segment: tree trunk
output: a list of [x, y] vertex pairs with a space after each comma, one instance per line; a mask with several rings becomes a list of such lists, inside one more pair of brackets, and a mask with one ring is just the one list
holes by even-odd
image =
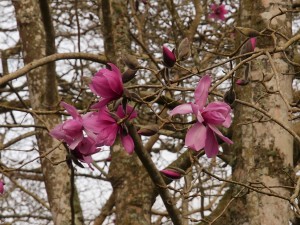
[[[67, 150], [61, 145], [45, 157], [44, 154], [57, 146], [58, 142], [49, 135], [47, 130], [38, 129], [37, 141], [40, 155], [44, 157], [41, 158], [42, 169], [54, 224], [60, 225], [83, 224], [83, 219], [77, 194], [75, 188], [71, 189], [70, 178], [70, 172], [66, 163], [57, 163], [66, 160]], [[34, 60], [44, 57], [50, 51], [46, 49], [46, 37], [39, 6], [38, 0], [20, 0], [13, 2], [16, 14], [18, 27], [23, 47], [24, 64], [28, 64]], [[54, 65], [37, 68], [28, 73], [27, 76], [31, 106], [33, 110], [56, 110], [58, 107], [58, 99], [57, 84]], [[62, 121], [59, 115], [34, 115], [36, 125], [43, 125], [50, 129]], [[70, 199], [73, 195], [74, 206], [73, 207], [74, 212], [72, 216]]]
[[[239, 182], [256, 187], [261, 187], [260, 191], [270, 192], [265, 186], [277, 186], [276, 188], [272, 188], [271, 194], [277, 194], [289, 198], [290, 194], [288, 189], [277, 187], [280, 186], [291, 186], [291, 180], [287, 174], [292, 174], [293, 154], [293, 137], [285, 130], [269, 118], [264, 116], [256, 110], [245, 105], [238, 103], [234, 109], [234, 122], [232, 126], [234, 146], [231, 150], [236, 159], [233, 169], [233, 180]], [[273, 53], [271, 61], [266, 54], [259, 57], [251, 62], [251, 67], [250, 76], [251, 82], [245, 86], [236, 86], [237, 98], [241, 100], [252, 104], [265, 110], [275, 119], [282, 121], [282, 123], [291, 128], [291, 123], [289, 117], [288, 107], [286, 102], [292, 102], [292, 76], [283, 75], [286, 73], [291, 73], [291, 67], [286, 60], [282, 53]], [[290, 206], [288, 201], [275, 197], [245, 189], [231, 204], [225, 214], [217, 220], [214, 224], [251, 225], [288, 225], [290, 217]], [[240, 4], [240, 26], [253, 28], [260, 31], [267, 27], [270, 18], [274, 15], [280, 12], [279, 9], [284, 10], [289, 9], [291, 5], [291, 1], [284, 1], [284, 4], [274, 0], [267, 1], [255, 0], [242, 0]], [[275, 30], [279, 30], [285, 35], [291, 37], [291, 18], [285, 14], [272, 19], [271, 28]], [[262, 36], [257, 38], [257, 47], [272, 50], [275, 46], [270, 36]], [[271, 93], [266, 93], [266, 89], [261, 82], [264, 75], [272, 79], [265, 83]], [[236, 185], [231, 190], [231, 197], [237, 194], [242, 188]], [[277, 35], [276, 45], [280, 47], [286, 40]], [[237, 76], [242, 76], [242, 72]], [[224, 207], [228, 204], [228, 200]], [[274, 70], [273, 65], [277, 73]]]
[[[111, 149], [112, 159], [109, 171], [109, 178], [112, 184], [115, 197], [115, 203], [116, 225], [147, 225], [151, 223], [151, 208], [155, 199], [155, 190], [152, 182], [144, 167], [136, 155], [137, 154], [128, 155], [118, 140]], [[117, 63], [122, 72], [121, 57], [123, 53], [130, 53], [130, 42], [128, 30], [129, 30], [129, 25], [126, 17], [127, 13], [126, 3], [122, 1], [112, 0], [102, 0], [102, 11], [103, 29], [105, 53], [111, 62]]]

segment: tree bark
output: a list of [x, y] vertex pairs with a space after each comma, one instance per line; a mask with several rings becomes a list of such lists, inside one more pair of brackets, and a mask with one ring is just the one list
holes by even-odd
[[[58, 225], [83, 224], [83, 219], [77, 194], [75, 188], [71, 189], [70, 178], [70, 172], [66, 163], [57, 163], [66, 160], [67, 150], [61, 145], [45, 157], [41, 158], [42, 170], [49, 202], [54, 223]], [[56, 50], [45, 46], [55, 40], [49, 40], [49, 36], [46, 38], [45, 30], [40, 11], [38, 0], [21, 0], [13, 2], [15, 9], [18, 27], [23, 47], [24, 64], [28, 64], [34, 60], [47, 56], [45, 55]], [[27, 76], [31, 106], [35, 110], [54, 110], [58, 109], [58, 99], [57, 84], [54, 64], [47, 66], [39, 67], [29, 72]], [[37, 128], [38, 134], [36, 137], [40, 155], [49, 151], [57, 146], [59, 142], [50, 137], [47, 130], [43, 129]], [[50, 129], [62, 121], [59, 115], [41, 115], [34, 118], [36, 125], [43, 125]], [[73, 210], [71, 206], [70, 199], [73, 193], [74, 199]], [[73, 215], [70, 211], [74, 211]]]
[[[263, 186], [277, 186], [277, 188], [272, 188], [272, 192], [288, 198], [290, 194], [288, 189], [279, 186], [292, 186], [291, 181], [287, 174], [292, 174], [293, 156], [293, 137], [285, 130], [277, 124], [268, 118], [262, 117], [262, 114], [253, 109], [238, 103], [234, 109], [234, 122], [232, 126], [234, 144], [231, 153], [236, 159], [233, 169], [233, 180], [246, 184], [262, 188], [261, 190], [268, 192], [270, 191]], [[286, 76], [285, 73], [291, 73], [291, 67], [285, 59], [283, 53], [275, 53], [269, 58], [267, 54], [259, 57], [251, 62], [251, 69], [250, 76], [251, 81], [248, 85], [235, 87], [238, 99], [250, 103], [267, 111], [272, 117], [281, 121], [286, 125], [291, 128], [287, 103], [292, 101], [292, 76]], [[290, 214], [290, 206], [288, 201], [279, 198], [258, 193], [254, 191], [248, 190], [248, 192], [244, 191], [240, 197], [235, 199], [228, 208], [225, 214], [217, 220], [214, 224], [251, 225], [278, 225], [289, 224]], [[267, 1], [257, 0], [242, 0], [240, 3], [240, 25], [238, 26], [253, 28], [260, 31], [267, 27], [270, 18], [282, 10], [288, 9], [292, 6], [290, 1], [286, 1], [282, 4], [274, 0]], [[291, 18], [285, 14], [272, 19], [271, 28], [275, 30], [279, 30], [287, 36], [291, 37]], [[269, 50], [274, 49], [274, 43], [270, 36], [262, 36], [257, 38], [257, 47]], [[276, 93], [266, 93], [266, 88], [262, 85], [263, 75], [273, 77], [265, 83], [269, 90]], [[242, 188], [236, 185], [231, 188], [232, 198]], [[286, 41], [281, 37], [277, 36], [276, 45], [280, 46]], [[242, 72], [237, 76], [243, 76]]]
[[[155, 199], [155, 190], [154, 185], [151, 180], [144, 167], [136, 155], [137, 154], [129, 155], [123, 148], [119, 140], [118, 139], [111, 149], [112, 159], [109, 171], [109, 178], [113, 187], [113, 190], [115, 202], [116, 225], [149, 225], [151, 222], [151, 208]], [[129, 26], [126, 15], [127, 13], [126, 2], [114, 0], [102, 0], [102, 6], [103, 34], [104, 40], [105, 54], [111, 62], [116, 63], [121, 70], [122, 71], [121, 57], [124, 52], [130, 53]]]

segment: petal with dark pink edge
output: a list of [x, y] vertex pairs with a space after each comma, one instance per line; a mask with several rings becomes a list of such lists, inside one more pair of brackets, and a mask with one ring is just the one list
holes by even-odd
[[207, 132], [206, 133], [207, 128], [201, 123], [197, 122], [189, 129], [186, 135], [185, 141], [185, 145], [197, 151], [201, 150], [205, 145], [205, 143]]
[[184, 103], [186, 104], [182, 104], [174, 108], [173, 110], [169, 111], [168, 115], [169, 114], [171, 116], [178, 114], [185, 114], [192, 113], [193, 111], [190, 103]]
[[205, 75], [205, 76], [201, 78], [195, 90], [194, 96], [195, 100], [195, 102], [199, 107], [200, 111], [206, 104], [208, 96], [209, 88], [211, 84], [211, 79], [209, 75]]
[[213, 130], [211, 130], [208, 126], [207, 131], [207, 135], [205, 143], [205, 145], [204, 149], [207, 156], [208, 157], [210, 158], [216, 156], [218, 154], [219, 150], [219, 148], [218, 143]]
[[132, 154], [134, 150], [134, 143], [132, 137], [128, 134], [126, 135], [121, 135], [121, 140], [122, 144], [124, 147], [124, 149], [128, 152], [126, 153]]

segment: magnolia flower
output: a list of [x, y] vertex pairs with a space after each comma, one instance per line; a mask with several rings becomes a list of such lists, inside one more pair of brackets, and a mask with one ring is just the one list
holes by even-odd
[[180, 179], [182, 176], [180, 173], [174, 170], [170, 169], [164, 169], [159, 171], [167, 177], [171, 179]]
[[118, 134], [120, 135], [121, 141], [125, 149], [129, 154], [133, 153], [134, 149], [134, 144], [133, 140], [129, 134], [128, 133], [127, 128], [125, 124], [121, 122], [119, 125], [119, 123], [121, 120], [127, 117], [128, 120], [131, 120], [137, 117], [137, 112], [131, 106], [127, 105], [126, 108], [126, 112], [124, 112], [122, 105], [119, 105], [117, 109], [116, 114], [111, 114], [106, 108], [102, 108], [99, 112], [99, 123], [98, 127], [101, 132], [99, 132], [97, 139], [97, 143], [103, 143], [101, 144], [110, 146], [113, 145]]
[[98, 125], [95, 115], [95, 113], [89, 113], [82, 117], [81, 116], [77, 111], [75, 107], [64, 102], [61, 102], [61, 104], [73, 118], [73, 119], [66, 120], [64, 123], [58, 125], [51, 130], [50, 133], [51, 136], [59, 140], [61, 140], [65, 142], [69, 145], [70, 149], [75, 149], [83, 139], [84, 135], [83, 130], [86, 134], [91, 137], [96, 138], [96, 133], [100, 132], [99, 131], [96, 125]]
[[174, 66], [176, 62], [176, 57], [174, 53], [167, 48], [168, 47], [163, 46], [163, 62], [166, 67], [170, 67], [170, 68]]
[[95, 140], [89, 137], [84, 137], [82, 141], [79, 143], [75, 149], [70, 152], [79, 160], [83, 162], [88, 164], [91, 169], [92, 169], [91, 164], [93, 160], [91, 156], [92, 155], [100, 151], [100, 149], [98, 148]]
[[124, 89], [122, 81], [122, 76], [119, 69], [113, 64], [109, 63], [111, 70], [105, 68], [100, 70], [96, 73], [92, 79], [92, 81], [89, 86], [94, 94], [95, 94], [101, 97], [101, 98], [100, 102], [93, 105], [93, 108], [101, 108], [106, 105], [110, 102], [114, 100], [116, 100], [122, 97]]
[[231, 117], [230, 115], [231, 109], [229, 105], [225, 103], [221, 102], [213, 102], [205, 106], [207, 101], [208, 93], [211, 82], [211, 78], [206, 74], [199, 82], [197, 86], [194, 94], [195, 102], [183, 104], [176, 107], [168, 113], [172, 116], [178, 114], [182, 114], [193, 113], [198, 121], [188, 130], [185, 140], [185, 145], [199, 152], [203, 147], [208, 158], [217, 155], [219, 149], [217, 140], [216, 135], [220, 138], [227, 143], [232, 144], [233, 142], [221, 133], [216, 126], [220, 126], [221, 125], [228, 128], [231, 123]]
[[222, 20], [223, 22], [225, 19], [225, 14], [229, 13], [228, 12], [225, 8], [225, 5], [221, 4], [222, 5], [213, 4], [209, 7], [211, 7], [212, 12], [209, 16], [209, 18], [218, 19]]
[[4, 192], [4, 186], [5, 184], [3, 180], [0, 180], [0, 194], [3, 194]]

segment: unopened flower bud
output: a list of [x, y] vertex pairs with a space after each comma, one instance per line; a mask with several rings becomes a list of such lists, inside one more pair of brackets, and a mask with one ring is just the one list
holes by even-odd
[[173, 51], [170, 51], [167, 47], [163, 46], [163, 62], [165, 66], [170, 68], [174, 66], [176, 62], [176, 57], [174, 53], [174, 49]]
[[227, 104], [231, 105], [235, 102], [236, 98], [236, 94], [234, 90], [232, 89], [231, 89], [225, 93], [224, 96], [224, 102], [229, 103]]
[[0, 180], [0, 194], [3, 194], [4, 192], [4, 186], [5, 184], [3, 180]]
[[123, 83], [127, 83], [128, 82], [134, 78], [135, 78], [137, 70], [133, 70], [129, 68], [122, 74], [122, 81]]
[[182, 174], [177, 171], [176, 171], [172, 169], [163, 169], [165, 170], [161, 170], [159, 171], [167, 177], [171, 179], [180, 179], [182, 176]]
[[149, 125], [142, 127], [138, 132], [138, 134], [145, 136], [152, 136], [156, 134], [157, 134], [157, 133], [159, 130], [159, 126], [157, 125]]
[[[254, 37], [255, 38], [250, 38], [242, 47], [240, 53], [241, 55], [251, 52], [253, 52], [256, 46], [256, 38]], [[242, 59], [243, 60], [249, 57], [250, 56], [246, 56], [242, 57]]]
[[122, 54], [122, 59], [125, 65], [129, 68], [133, 70], [135, 70], [139, 67], [139, 63], [136, 58], [135, 56], [128, 54], [124, 54], [123, 56]]
[[241, 79], [238, 79], [236, 82], [236, 84], [240, 86], [244, 86], [248, 84], [249, 82], [249, 81]]
[[242, 34], [247, 37], [256, 37], [261, 35], [259, 31], [256, 30], [251, 28], [237, 27], [235, 28]]
[[178, 59], [181, 60], [185, 60], [190, 57], [191, 54], [190, 43], [188, 39], [189, 38], [184, 38], [180, 43], [178, 49]]

